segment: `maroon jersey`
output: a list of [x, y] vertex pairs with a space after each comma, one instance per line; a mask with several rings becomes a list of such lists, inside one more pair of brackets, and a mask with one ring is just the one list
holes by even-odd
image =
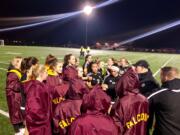
[[76, 119], [72, 124], [68, 133], [68, 135], [118, 135], [118, 129], [115, 124], [111, 117], [108, 116], [101, 113], [98, 113], [94, 114], [84, 114]]
[[68, 81], [69, 85], [69, 88], [67, 92], [66, 98], [71, 99], [78, 99], [82, 98], [82, 97], [84, 94], [89, 92], [89, 90], [87, 86], [83, 80], [79, 78], [78, 77], [78, 73], [75, 67], [71, 66], [67, 66], [64, 70], [64, 74], [63, 76], [65, 81]]
[[72, 124], [68, 133], [70, 135], [112, 135], [118, 135], [118, 129], [114, 122], [112, 118], [110, 118], [107, 114], [111, 99], [110, 98], [99, 86], [95, 86], [89, 93], [90, 94], [85, 95], [83, 98], [82, 108], [83, 114], [76, 119]]
[[[81, 114], [80, 111], [81, 104], [82, 102], [82, 98], [84, 94], [88, 93], [88, 90], [86, 86], [82, 80], [77, 77], [74, 76], [74, 70], [76, 74], [76, 70], [74, 68], [70, 67], [65, 71], [65, 77], [68, 80], [69, 84], [69, 88], [67, 93], [66, 96], [67, 99], [58, 105], [55, 110], [53, 117], [54, 125], [55, 125], [54, 132], [56, 133], [60, 133], [58, 134], [63, 135], [67, 134], [68, 129], [70, 124], [74, 121], [75, 118]], [[66, 72], [67, 70], [70, 72]], [[72, 77], [73, 75], [74, 77]]]
[[69, 127], [71, 123], [75, 120], [75, 118], [81, 114], [80, 109], [82, 102], [82, 100], [81, 99], [71, 100], [73, 99], [68, 99], [64, 101], [57, 106], [55, 111], [54, 114], [53, 121], [54, 119], [54, 132], [59, 134], [60, 135], [66, 135]]
[[23, 121], [23, 116], [20, 109], [21, 105], [21, 100], [22, 100], [20, 91], [21, 87], [21, 83], [20, 81], [21, 77], [21, 73], [17, 70], [16, 69], [8, 71], [7, 75], [6, 86], [6, 92], [7, 102], [9, 110], [9, 114], [11, 123], [14, 124], [22, 123]]
[[51, 135], [52, 131], [51, 130], [50, 119], [51, 121], [51, 104], [50, 100], [49, 87], [43, 83], [40, 82], [36, 80], [32, 80], [23, 85], [25, 86], [24, 87], [26, 95], [26, 103], [25, 118], [28, 130], [30, 135]]
[[65, 96], [67, 91], [69, 88], [69, 83], [65, 81], [63, 81], [61, 77], [59, 75], [55, 75], [52, 74], [48, 75], [48, 77], [46, 81], [46, 84], [52, 88], [50, 92], [51, 98], [52, 108], [52, 112], [54, 112], [57, 105], [63, 101], [64, 99], [65, 101]]
[[70, 82], [70, 86], [66, 96], [67, 98], [66, 100], [59, 104], [58, 105], [55, 110], [53, 117], [53, 119], [55, 127], [54, 131], [55, 133], [59, 133], [60, 135], [64, 135], [66, 134], [70, 124], [72, 123], [75, 118], [81, 114], [80, 111], [81, 104], [82, 102], [82, 98], [84, 94], [88, 92], [87, 88], [84, 85], [80, 80], [71, 80]]
[[78, 73], [77, 69], [73, 66], [69, 66], [65, 67], [65, 69], [63, 71], [63, 79], [67, 81], [72, 80], [78, 78]]
[[145, 135], [146, 133], [146, 131], [147, 121], [149, 117], [148, 102], [146, 98], [142, 95], [139, 92], [139, 81], [136, 73], [130, 68], [119, 80], [116, 86], [116, 90], [117, 94], [119, 97], [118, 101], [114, 104], [111, 114], [113, 117], [116, 123], [119, 128], [120, 132], [120, 134], [127, 135]]
[[54, 75], [48, 75], [46, 82], [49, 86], [56, 86], [62, 83], [62, 79], [57, 75], [58, 76]]
[[[73, 66], [67, 66], [64, 70], [63, 77], [65, 81], [68, 81], [69, 85], [69, 90], [67, 92], [67, 98], [79, 98], [77, 99], [81, 98], [84, 93], [88, 93], [89, 91], [89, 90], [87, 86], [83, 80], [79, 78], [78, 77], [78, 73], [75, 67]], [[76, 95], [73, 95], [74, 94]]]
[[69, 88], [69, 83], [64, 81], [62, 83], [57, 86], [54, 87], [51, 92], [51, 97], [52, 109], [52, 113], [53, 113], [58, 105], [59, 104], [63, 101], [65, 100], [65, 96]]

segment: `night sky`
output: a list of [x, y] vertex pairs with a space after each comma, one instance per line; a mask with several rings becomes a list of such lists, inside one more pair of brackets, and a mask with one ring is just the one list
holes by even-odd
[[[118, 2], [114, 4], [110, 5], [94, 11], [92, 15], [88, 19], [88, 43], [92, 44], [98, 41], [121, 41], [137, 35], [144, 32], [149, 29], [165, 23], [172, 22], [180, 19], [180, 0], [123, 0], [122, 2]], [[83, 44], [85, 41], [85, 26], [86, 18], [83, 14], [71, 18], [43, 25], [16, 31], [12, 31], [0, 33], [0, 39], [17, 40], [29, 41], [44, 42], [48, 44], [52, 44], [54, 43], [61, 44], [70, 43]], [[2, 0], [0, 11], [0, 17], [22, 17], [33, 16], [48, 15], [64, 13], [82, 9], [85, 2], [84, 0], [4, 0], [4, 3]], [[171, 29], [154, 35], [137, 41], [132, 45], [139, 47], [142, 46], [144, 47], [157, 48], [165, 47], [166, 48], [180, 48], [180, 25]], [[95, 3], [104, 1], [106, 0], [92, 0], [91, 3], [95, 4]], [[2, 24], [0, 24], [0, 28], [4, 28]]]

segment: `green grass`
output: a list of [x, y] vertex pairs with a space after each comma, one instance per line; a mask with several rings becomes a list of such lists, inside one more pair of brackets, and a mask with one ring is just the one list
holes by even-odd
[[5, 116], [0, 115], [0, 135], [13, 135], [14, 133], [12, 125], [10, 123], [9, 118], [3, 117]]
[[[8, 64], [13, 57], [17, 55], [22, 57], [33, 56], [37, 57], [43, 65], [46, 56], [49, 54], [53, 54], [54, 55], [61, 60], [63, 60], [64, 55], [70, 53], [75, 54], [73, 55], [79, 56], [79, 49], [66, 48], [62, 48], [38, 47], [30, 47], [10, 46], [6, 46], [4, 47], [0, 47], [0, 68], [7, 68]], [[117, 59], [124, 57], [131, 61], [133, 63], [134, 63], [138, 60], [143, 59], [147, 60], [151, 66], [151, 68], [154, 74], [166, 61], [167, 61], [172, 57], [174, 58], [167, 64], [170, 66], [180, 67], [180, 55], [170, 54], [147, 53], [132, 52], [112, 51], [95, 50], [91, 50], [91, 54], [95, 57], [99, 57], [102, 60], [106, 61], [108, 57], [113, 57]], [[0, 109], [5, 110], [3, 111], [8, 111], [6, 100], [5, 91], [5, 89], [6, 71], [0, 69]], [[0, 135], [12, 135], [13, 131], [12, 127], [9, 122], [8, 118], [5, 117], [0, 114]], [[159, 74], [157, 74], [156, 79], [159, 80]], [[83, 59], [81, 59], [80, 62], [83, 63]]]

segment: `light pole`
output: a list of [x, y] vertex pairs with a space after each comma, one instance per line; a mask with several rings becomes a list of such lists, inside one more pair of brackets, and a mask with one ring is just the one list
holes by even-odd
[[83, 11], [86, 16], [86, 27], [85, 40], [85, 44], [87, 48], [88, 36], [88, 17], [92, 12], [93, 8], [89, 5], [86, 5], [83, 10]]

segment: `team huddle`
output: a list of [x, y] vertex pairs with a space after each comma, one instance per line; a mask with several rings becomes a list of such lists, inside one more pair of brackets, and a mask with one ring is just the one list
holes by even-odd
[[139, 60], [134, 64], [130, 64], [126, 58], [122, 58], [118, 60], [110, 57], [106, 62], [98, 58], [93, 59], [93, 58], [90, 54], [86, 54], [83, 66], [79, 65], [79, 59], [72, 54], [65, 55], [63, 62], [58, 60], [56, 57], [50, 54], [46, 58], [44, 65], [39, 64], [38, 58], [34, 57], [28, 57], [24, 58], [20, 57], [15, 57], [10, 63], [7, 73], [6, 90], [7, 102], [9, 110], [10, 121], [14, 128], [15, 135], [147, 135], [153, 132], [154, 135], [180, 135], [180, 103], [180, 87], [179, 70], [174, 67], [161, 67], [160, 76], [162, 84], [161, 86], [154, 78], [149, 65], [147, 61], [143, 60]]

